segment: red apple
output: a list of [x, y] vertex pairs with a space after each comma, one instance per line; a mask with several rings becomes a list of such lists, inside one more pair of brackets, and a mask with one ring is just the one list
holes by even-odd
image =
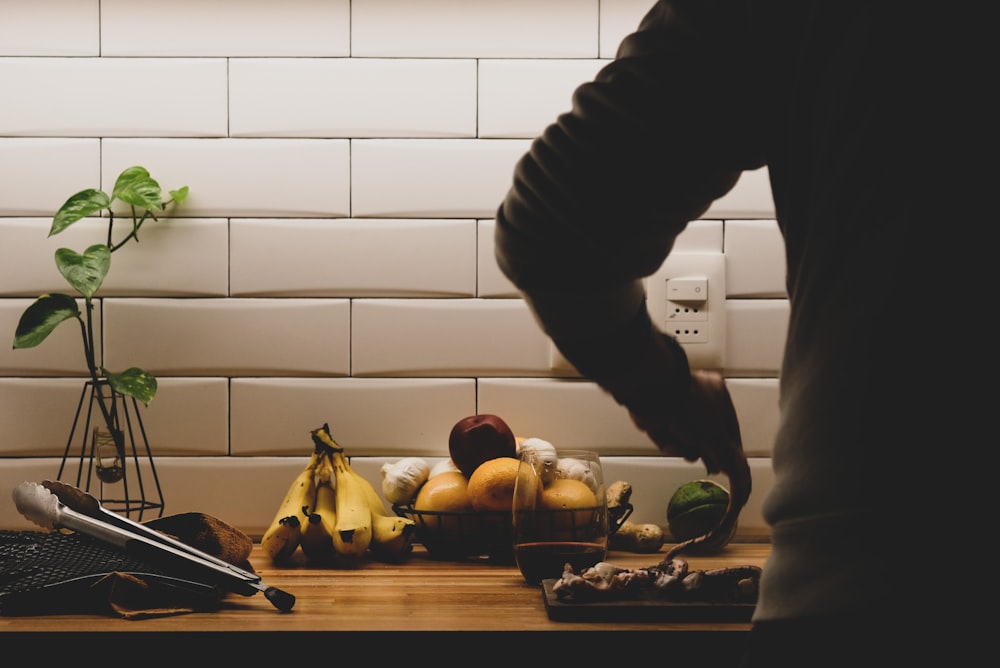
[[505, 421], [496, 415], [490, 414], [478, 414], [463, 418], [454, 425], [449, 436], [449, 454], [455, 466], [468, 478], [479, 465], [488, 460], [500, 457], [517, 457], [515, 436]]

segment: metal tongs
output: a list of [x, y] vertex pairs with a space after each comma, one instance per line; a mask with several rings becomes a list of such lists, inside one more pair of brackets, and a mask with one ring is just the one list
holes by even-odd
[[13, 497], [19, 512], [30, 520], [46, 528], [63, 528], [79, 532], [162, 566], [174, 566], [196, 571], [226, 590], [250, 597], [259, 591], [281, 612], [290, 611], [295, 603], [294, 595], [264, 584], [260, 576], [195, 548], [160, 532], [104, 508], [96, 497], [68, 484], [46, 480], [42, 483], [23, 482], [14, 489]]

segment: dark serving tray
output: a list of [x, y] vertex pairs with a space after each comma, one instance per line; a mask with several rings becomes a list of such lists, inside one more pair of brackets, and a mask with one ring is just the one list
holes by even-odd
[[561, 600], [553, 590], [556, 579], [544, 579], [542, 583], [544, 600], [548, 616], [552, 621], [581, 622], [618, 622], [641, 621], [697, 622], [750, 622], [756, 603], [704, 601], [675, 601], [649, 598], [635, 599], [617, 599], [585, 601]]

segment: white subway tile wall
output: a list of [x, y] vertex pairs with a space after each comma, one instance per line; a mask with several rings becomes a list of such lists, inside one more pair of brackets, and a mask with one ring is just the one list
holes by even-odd
[[[35, 349], [11, 348], [20, 313], [41, 293], [70, 290], [54, 267], [53, 253], [60, 245], [79, 250], [104, 239], [101, 220], [85, 220], [54, 238], [47, 237], [52, 215], [69, 195], [85, 188], [110, 189], [117, 174], [129, 165], [145, 165], [166, 190], [188, 185], [191, 195], [179, 210], [143, 227], [139, 242], [117, 252], [96, 304], [98, 361], [114, 371], [139, 365], [159, 378], [157, 398], [141, 411], [168, 513], [209, 512], [259, 537], [312, 448], [309, 431], [327, 422], [360, 471], [379, 487], [381, 463], [412, 454], [435, 462], [447, 456], [447, 435], [457, 419], [476, 413], [497, 413], [519, 434], [601, 452], [609, 478], [632, 482], [635, 521], [665, 524], [666, 501], [677, 485], [705, 474], [701, 465], [661, 456], [608, 396], [559, 362], [519, 296], [494, 263], [493, 215], [509, 184], [514, 163], [549, 121], [570, 107], [572, 91], [606, 64], [649, 6], [650, 0], [286, 0], [34, 0], [0, 4], [0, 328], [11, 344], [0, 348], [0, 528], [30, 528], [9, 499], [18, 482], [56, 477], [86, 378], [79, 327], [66, 323]], [[725, 255], [725, 305], [724, 364], [754, 474], [754, 491], [739, 528], [744, 537], [767, 537], [759, 503], [771, 484], [770, 453], [777, 422], [777, 384], [787, 313], [781, 241], [764, 171], [750, 173], [679, 238], [675, 252]]]

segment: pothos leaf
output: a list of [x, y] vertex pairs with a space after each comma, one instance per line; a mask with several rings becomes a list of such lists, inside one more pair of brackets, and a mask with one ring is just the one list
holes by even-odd
[[55, 214], [48, 236], [50, 237], [62, 231], [79, 220], [110, 207], [111, 200], [104, 192], [94, 189], [88, 189], [79, 192], [70, 197]]
[[65, 294], [53, 293], [41, 296], [24, 311], [16, 329], [13, 348], [17, 349], [35, 347], [40, 343], [63, 321], [72, 318], [80, 318], [81, 314], [74, 298]]
[[111, 259], [111, 251], [105, 244], [95, 244], [86, 249], [82, 255], [70, 249], [64, 248], [58, 249], [55, 254], [55, 262], [58, 269], [72, 287], [89, 299], [96, 293], [109, 271]]
[[126, 169], [121, 173], [116, 181], [112, 194], [112, 199], [119, 199], [128, 204], [148, 210], [159, 210], [163, 208], [162, 193], [159, 183], [150, 177], [149, 173], [144, 167], [134, 166]]
[[107, 379], [112, 389], [123, 395], [132, 397], [148, 406], [155, 396], [157, 389], [157, 381], [154, 376], [136, 367], [130, 368], [118, 375], [111, 373], [102, 367], [102, 373]]
[[189, 186], [184, 186], [176, 190], [172, 190], [168, 191], [174, 203], [179, 204], [186, 200], [189, 190]]

